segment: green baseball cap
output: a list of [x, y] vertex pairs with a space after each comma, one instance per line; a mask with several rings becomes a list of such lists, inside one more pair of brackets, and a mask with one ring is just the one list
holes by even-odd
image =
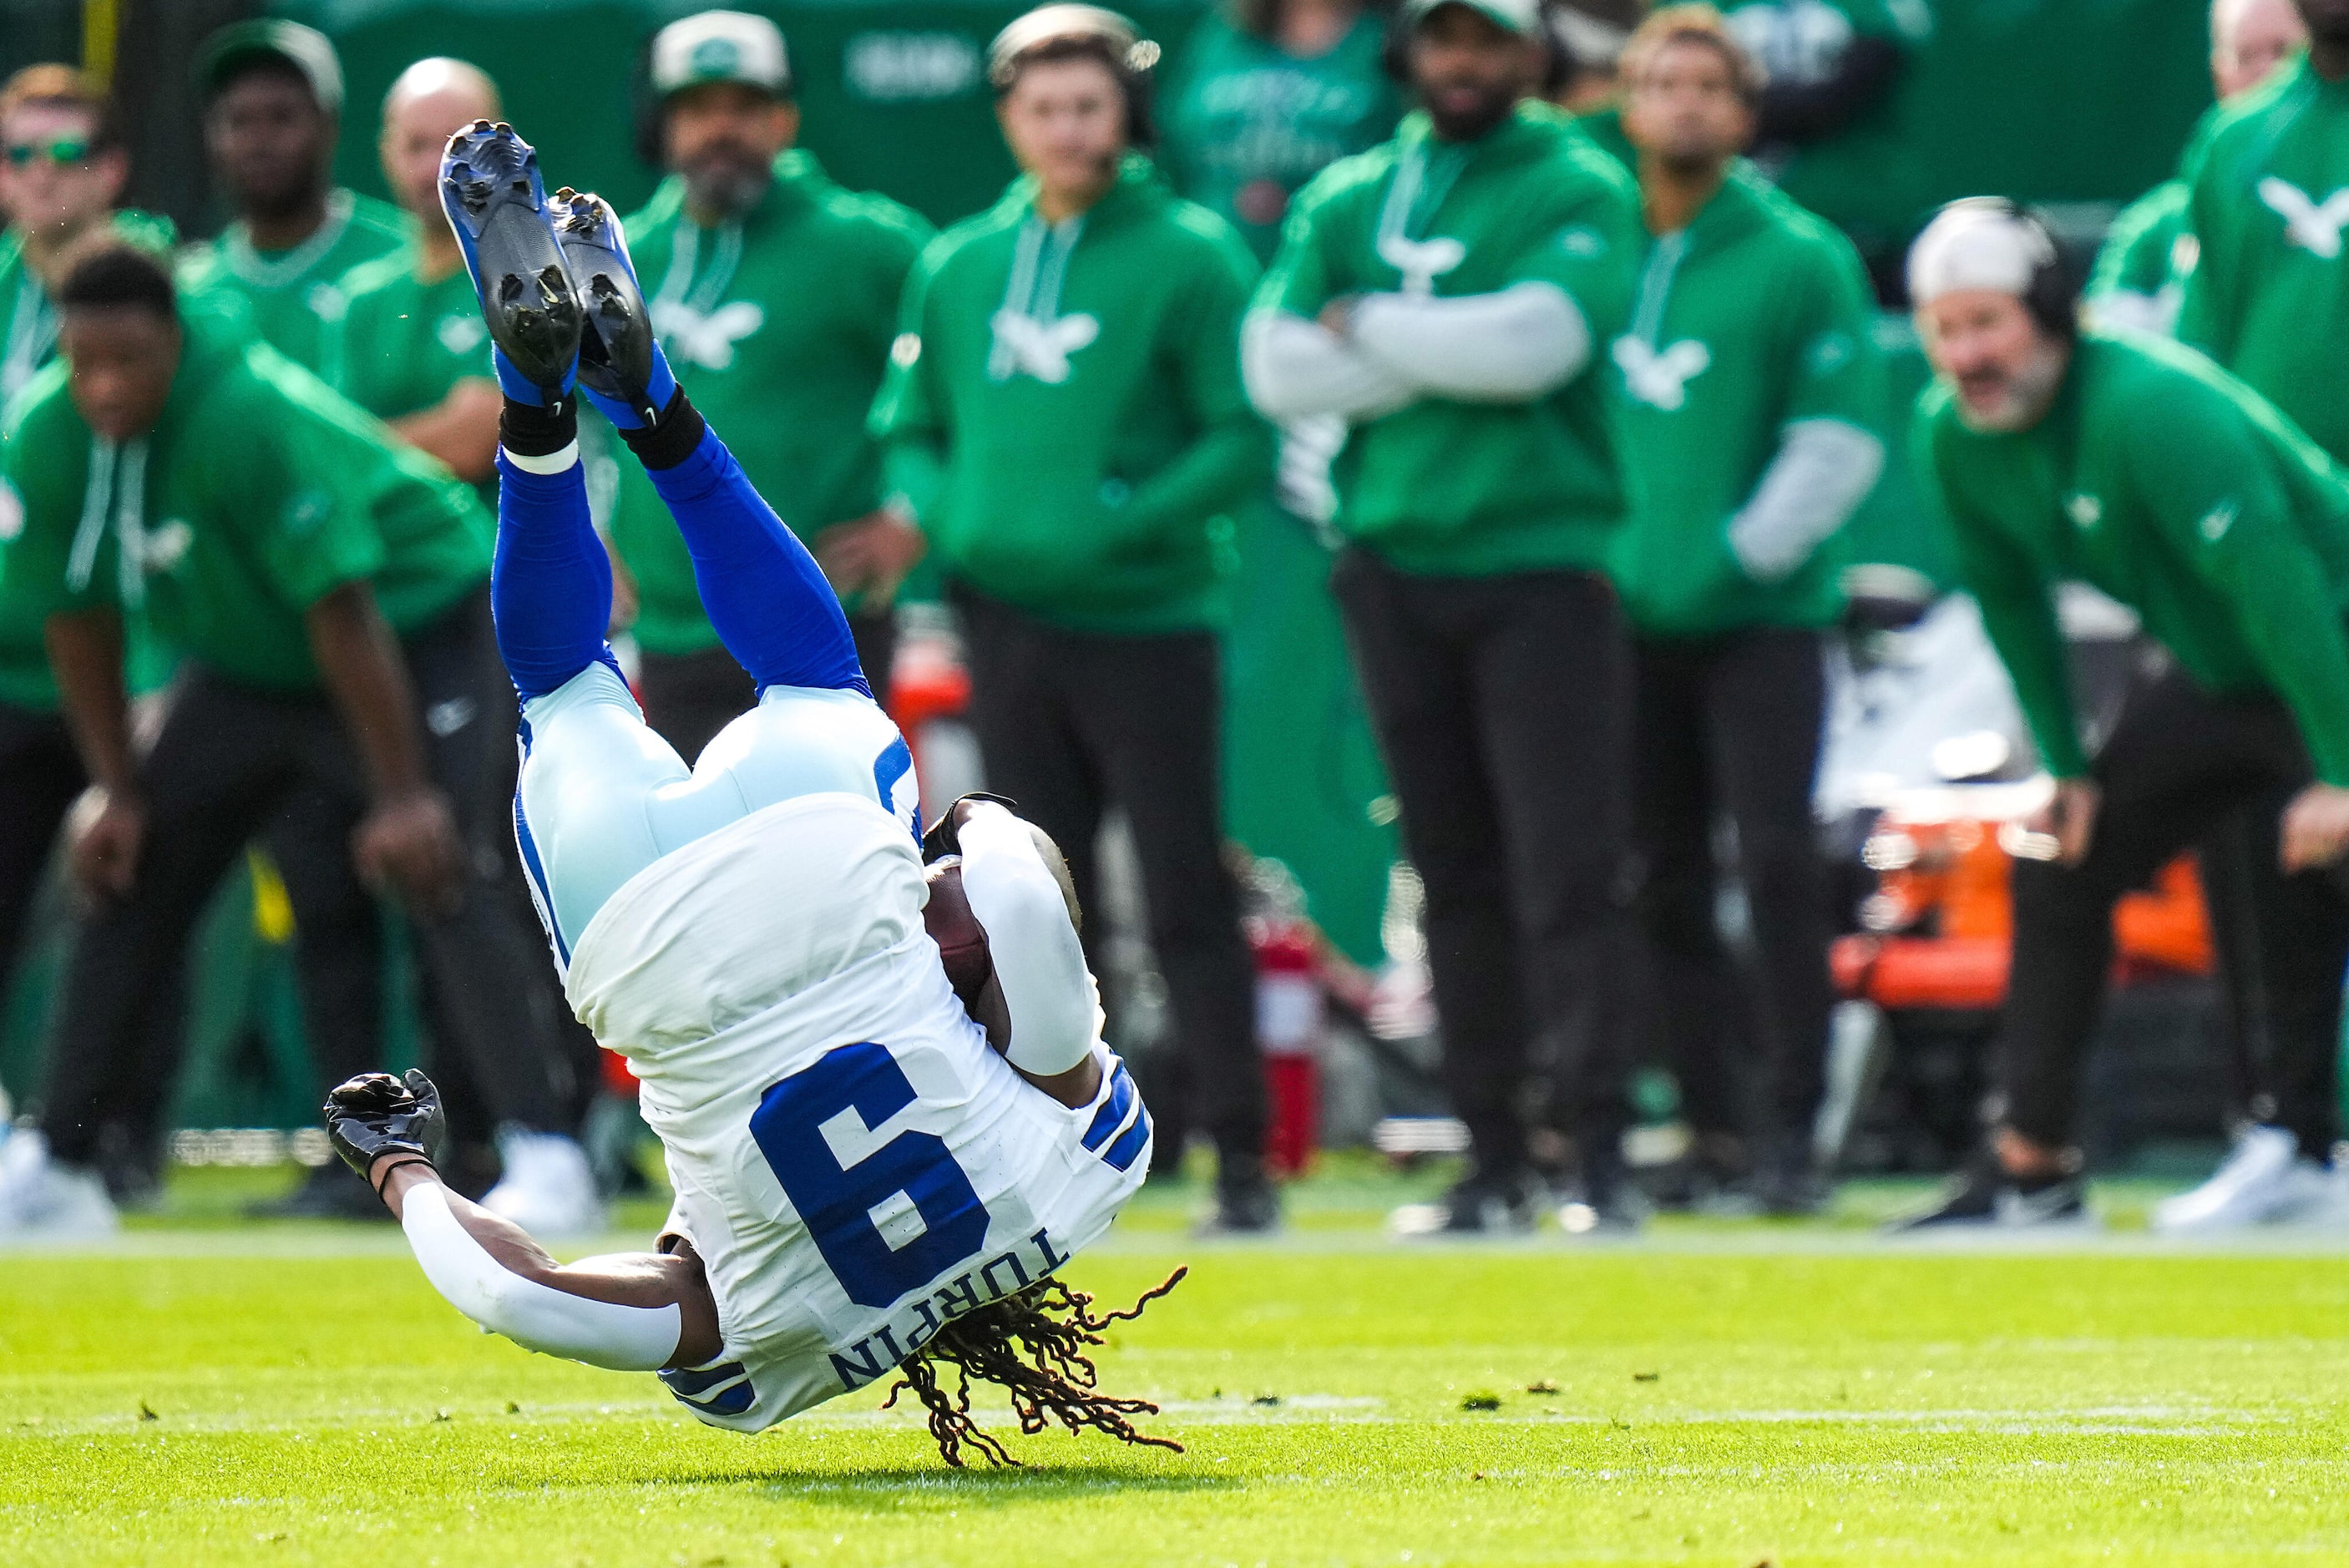
[[1480, 14], [1505, 30], [1530, 38], [1543, 38], [1545, 34], [1541, 19], [1539, 0], [1407, 0], [1402, 11], [1405, 22], [1414, 29], [1441, 6], [1457, 4]]
[[199, 49], [196, 76], [202, 99], [210, 100], [242, 69], [256, 60], [274, 59], [291, 66], [305, 80], [322, 109], [338, 114], [344, 100], [344, 81], [336, 52], [326, 36], [313, 28], [284, 18], [263, 18], [233, 25], [212, 34]]

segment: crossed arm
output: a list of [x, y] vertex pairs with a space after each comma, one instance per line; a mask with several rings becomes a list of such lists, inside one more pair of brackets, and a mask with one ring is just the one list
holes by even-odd
[[1386, 293], [1336, 298], [1312, 321], [1287, 312], [1260, 312], [1247, 323], [1243, 340], [1243, 368], [1251, 399], [1268, 418], [1282, 421], [1333, 414], [1354, 419], [1375, 418], [1426, 396], [1485, 403], [1525, 402], [1544, 396], [1572, 378], [1590, 360], [1593, 340], [1588, 319], [1565, 290], [1553, 284], [1533, 280], [1486, 294], [1450, 297]]

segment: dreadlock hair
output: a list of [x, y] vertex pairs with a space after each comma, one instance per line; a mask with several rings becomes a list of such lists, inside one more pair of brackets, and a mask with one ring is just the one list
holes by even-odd
[[[998, 1465], [1021, 1465], [970, 1414], [972, 1377], [1007, 1387], [1023, 1435], [1040, 1435], [1057, 1420], [1073, 1435], [1090, 1427], [1133, 1445], [1184, 1451], [1179, 1442], [1137, 1431], [1128, 1418], [1159, 1411], [1151, 1401], [1109, 1396], [1096, 1391], [1097, 1372], [1084, 1347], [1104, 1344], [1102, 1331], [1115, 1322], [1137, 1320], [1149, 1302], [1168, 1295], [1188, 1272], [1183, 1265], [1126, 1309], [1093, 1315], [1093, 1297], [1050, 1276], [948, 1322], [923, 1347], [899, 1364], [900, 1378], [881, 1408], [894, 1408], [899, 1394], [910, 1388], [928, 1411], [928, 1428], [947, 1464], [963, 1469], [966, 1445]], [[953, 1367], [958, 1383], [950, 1396], [939, 1377], [941, 1368]]]

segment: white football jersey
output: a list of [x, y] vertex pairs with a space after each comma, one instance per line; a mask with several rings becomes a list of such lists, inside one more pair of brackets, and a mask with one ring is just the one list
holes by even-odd
[[1025, 1083], [991, 1047], [954, 995], [920, 916], [927, 894], [917, 849], [903, 823], [870, 799], [835, 791], [769, 806], [659, 859], [613, 893], [579, 936], [565, 984], [579, 1018], [636, 1069], [645, 1119], [662, 1139], [677, 1198], [671, 1222], [706, 1262], [723, 1334], [723, 1354], [705, 1369], [661, 1373], [676, 1396], [709, 1423], [750, 1432], [883, 1377], [954, 1318], [1043, 1277], [1102, 1233], [1149, 1169], [1152, 1126], [1124, 1068], [1096, 1041], [1105, 1080], [1092, 1105], [1071, 1110]]

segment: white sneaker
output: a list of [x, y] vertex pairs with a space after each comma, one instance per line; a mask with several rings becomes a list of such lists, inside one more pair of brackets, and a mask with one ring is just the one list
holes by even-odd
[[2246, 1131], [2219, 1170], [2199, 1188], [2158, 1202], [2151, 1215], [2151, 1229], [2166, 1234], [2205, 1234], [2297, 1219], [2333, 1198], [2333, 1181], [2323, 1166], [2300, 1154], [2296, 1137], [2282, 1129], [2261, 1125]]
[[18, 1130], [0, 1146], [0, 1240], [29, 1239], [94, 1240], [118, 1231], [120, 1220], [101, 1180], [95, 1172], [62, 1166], [50, 1161], [45, 1136], [36, 1130]]
[[499, 1147], [504, 1171], [501, 1180], [481, 1200], [482, 1206], [542, 1238], [598, 1234], [605, 1227], [605, 1215], [585, 1150], [574, 1139], [562, 1135], [508, 1130], [499, 1134]]

